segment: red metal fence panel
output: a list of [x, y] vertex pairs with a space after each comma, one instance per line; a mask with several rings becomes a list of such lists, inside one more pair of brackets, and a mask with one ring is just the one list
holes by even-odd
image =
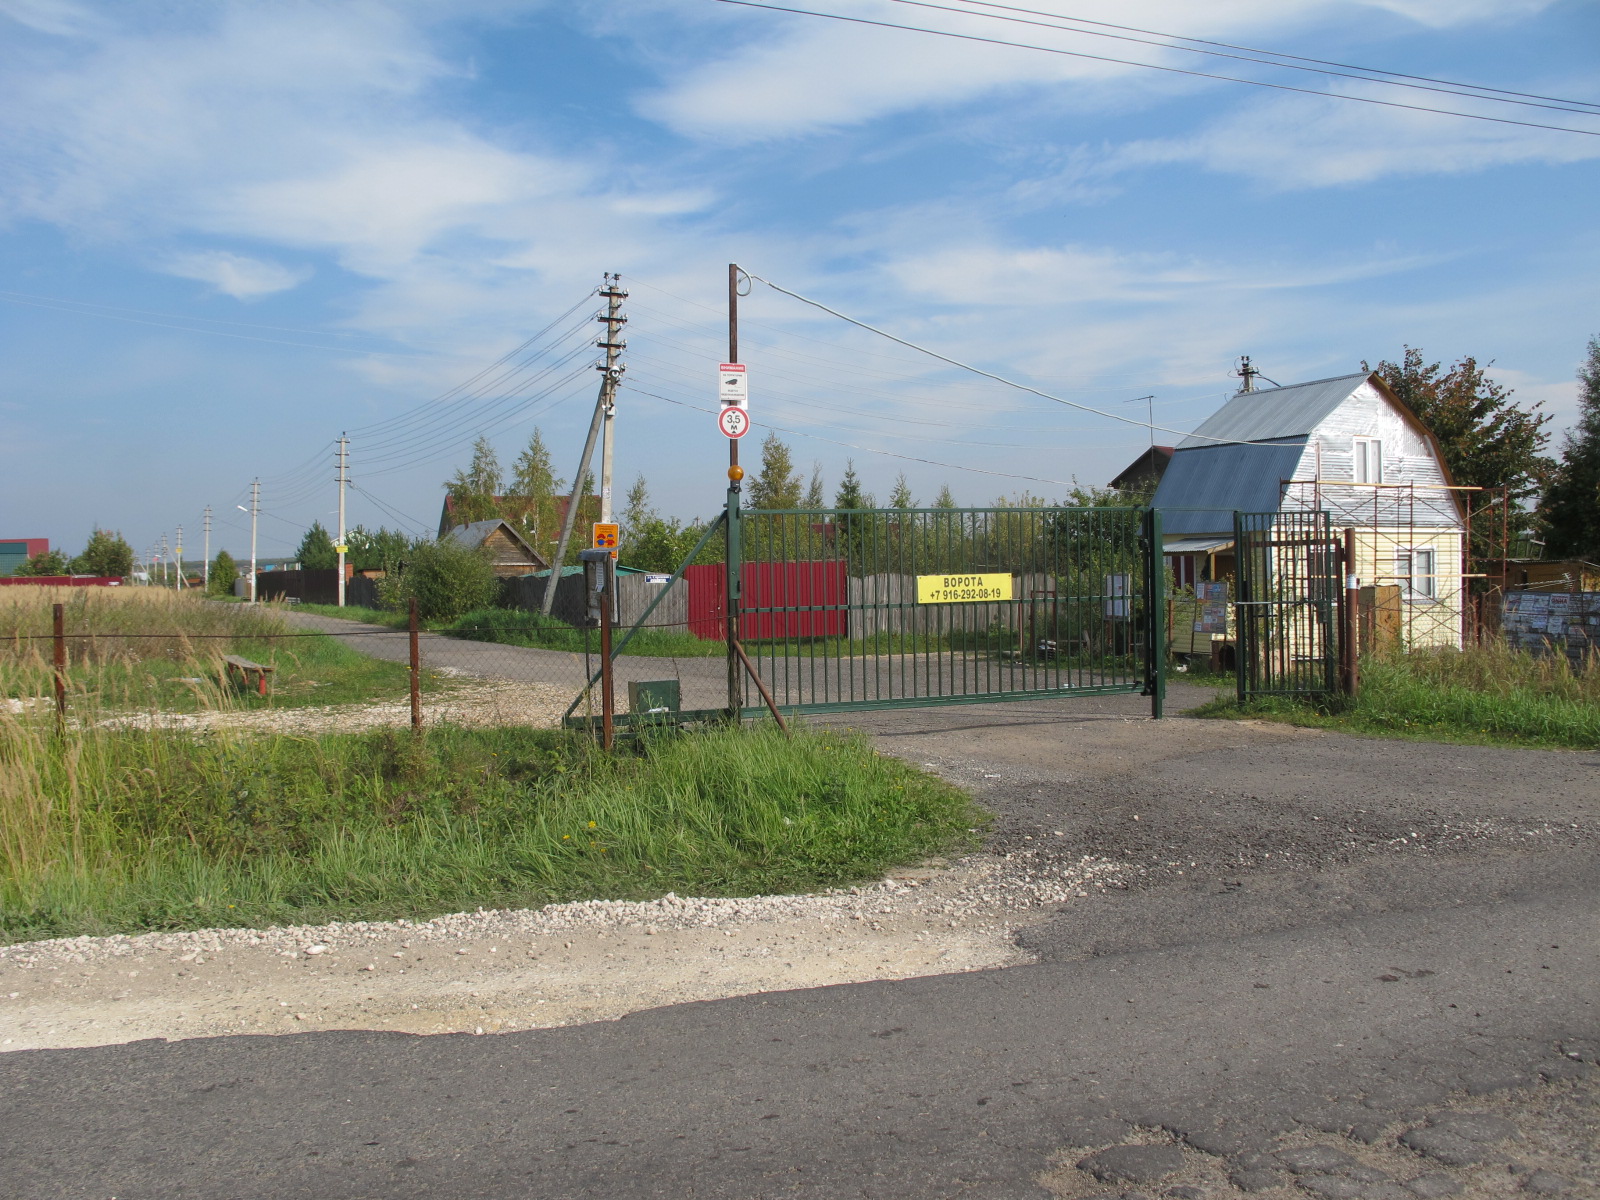
[[[805, 562], [745, 563], [742, 568], [743, 605], [747, 609], [783, 609], [778, 612], [746, 612], [741, 619], [742, 640], [765, 640], [848, 635], [848, 575], [846, 562], [810, 561]], [[725, 566], [718, 564], [689, 566], [683, 578], [688, 588], [689, 631], [703, 640], [721, 640], [725, 635]]]

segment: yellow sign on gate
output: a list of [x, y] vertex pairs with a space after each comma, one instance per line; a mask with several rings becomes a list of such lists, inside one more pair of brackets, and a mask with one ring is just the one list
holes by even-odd
[[927, 604], [1009, 601], [1014, 598], [1013, 576], [1008, 573], [962, 575], [950, 574], [916, 576], [918, 604]]

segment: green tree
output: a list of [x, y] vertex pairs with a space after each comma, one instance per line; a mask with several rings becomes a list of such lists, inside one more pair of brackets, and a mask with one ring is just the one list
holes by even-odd
[[407, 559], [418, 544], [416, 539], [400, 531], [381, 527], [376, 530], [370, 530], [358, 525], [347, 532], [347, 564], [356, 571], [379, 570], [398, 570], [398, 565]]
[[297, 549], [295, 556], [304, 570], [325, 570], [337, 568], [337, 554], [331, 536], [319, 521], [314, 521], [312, 525], [305, 533]]
[[[1469, 355], [1444, 372], [1439, 362], [1426, 363], [1420, 350], [1405, 346], [1401, 363], [1381, 362], [1376, 371], [1439, 441], [1444, 459], [1457, 485], [1486, 488], [1506, 488], [1512, 504], [1511, 533], [1526, 532], [1532, 517], [1521, 505], [1539, 494], [1553, 465], [1541, 452], [1550, 440], [1543, 428], [1551, 419], [1538, 402], [1527, 410], [1511, 402], [1512, 390], [1492, 381]], [[1482, 522], [1473, 532], [1474, 552], [1488, 554], [1501, 526], [1498, 512]]]
[[835, 495], [835, 507], [841, 509], [857, 509], [871, 506], [871, 500], [863, 491], [853, 465], [853, 460], [847, 460], [847, 467]]
[[535, 425], [528, 443], [513, 466], [511, 494], [503, 497], [499, 512], [546, 558], [559, 537], [559, 507], [556, 496], [563, 482], [554, 475], [552, 459], [539, 428]]
[[451, 538], [417, 545], [400, 576], [397, 591], [402, 602], [413, 598], [417, 601], [419, 617], [429, 621], [450, 621], [469, 611], [492, 606], [500, 599], [501, 587], [488, 553], [481, 548], [469, 548]]
[[942, 509], [955, 509], [957, 505], [948, 483], [942, 485], [932, 507]]
[[813, 470], [804, 500], [804, 507], [808, 509], [820, 509], [826, 506], [822, 468], [820, 461], [814, 461]]
[[72, 573], [107, 577], [124, 578], [132, 574], [134, 557], [133, 550], [120, 534], [97, 528], [92, 532], [84, 551], [71, 562]]
[[26, 577], [64, 576], [70, 573], [70, 565], [64, 552], [57, 550], [48, 550], [31, 557], [13, 571], [13, 576]]
[[762, 443], [760, 473], [749, 485], [749, 507], [757, 509], [787, 509], [800, 507], [802, 498], [802, 484], [800, 476], [794, 469], [790, 450], [774, 431], [769, 433]]
[[499, 517], [498, 498], [502, 489], [503, 475], [496, 452], [486, 437], [480, 436], [474, 443], [471, 464], [464, 470], [458, 470], [445, 487], [453, 503], [454, 520], [460, 525]]
[[234, 558], [224, 549], [220, 549], [211, 566], [207, 586], [207, 594], [214, 596], [232, 596], [234, 584], [238, 576], [238, 568]]
[[644, 476], [640, 474], [626, 495], [625, 505], [620, 517], [620, 534], [624, 547], [643, 529], [650, 520], [657, 517], [656, 509], [650, 504], [647, 484]]
[[904, 472], [900, 472], [897, 476], [894, 487], [890, 495], [888, 506], [896, 509], [916, 507], [917, 502], [912, 493]]
[[1564, 436], [1561, 457], [1544, 496], [1540, 512], [1548, 554], [1561, 557], [1579, 557], [1600, 562], [1600, 336], [1589, 341], [1587, 360], [1578, 373], [1580, 388], [1578, 421]]

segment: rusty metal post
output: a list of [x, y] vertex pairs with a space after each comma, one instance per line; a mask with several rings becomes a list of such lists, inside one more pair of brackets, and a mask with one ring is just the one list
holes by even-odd
[[615, 595], [615, 569], [612, 560], [608, 560], [600, 565], [606, 576], [605, 588], [601, 595], [600, 611], [601, 615], [600, 630], [602, 713], [602, 746], [607, 752], [614, 748], [614, 676], [612, 652], [613, 606]]
[[408, 623], [409, 635], [409, 693], [411, 713], [411, 723], [413, 731], [420, 734], [422, 727], [422, 714], [420, 696], [420, 654], [418, 612], [417, 602], [414, 597], [409, 600], [409, 619]]
[[66, 680], [65, 675], [67, 662], [65, 632], [64, 603], [54, 603], [53, 608], [53, 652], [54, 684], [58, 732], [64, 730], [67, 702]]
[[1345, 583], [1340, 628], [1342, 675], [1341, 688], [1345, 695], [1353, 697], [1357, 694], [1359, 679], [1358, 617], [1360, 601], [1360, 584], [1356, 561], [1356, 530], [1352, 527], [1345, 527], [1343, 535]]

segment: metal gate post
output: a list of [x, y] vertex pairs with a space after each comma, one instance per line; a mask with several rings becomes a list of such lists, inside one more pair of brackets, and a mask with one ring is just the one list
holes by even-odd
[[725, 637], [727, 645], [728, 698], [728, 717], [734, 724], [740, 723], [743, 703], [742, 663], [738, 654], [740, 627], [742, 564], [740, 489], [738, 481], [732, 474], [736, 467], [730, 469], [730, 483], [727, 494], [726, 523], [725, 601], [724, 605]]
[[1166, 651], [1165, 590], [1165, 572], [1161, 512], [1153, 507], [1147, 510], [1145, 521], [1148, 548], [1146, 593], [1148, 608], [1146, 624], [1149, 640], [1146, 669], [1147, 691], [1151, 699], [1151, 719], [1162, 719], [1164, 712], [1167, 655]]
[[1247, 665], [1251, 660], [1253, 650], [1249, 642], [1252, 632], [1251, 609], [1248, 605], [1251, 578], [1245, 536], [1245, 524], [1239, 511], [1233, 513], [1235, 540], [1235, 663], [1237, 701], [1242, 707], [1247, 697]]

